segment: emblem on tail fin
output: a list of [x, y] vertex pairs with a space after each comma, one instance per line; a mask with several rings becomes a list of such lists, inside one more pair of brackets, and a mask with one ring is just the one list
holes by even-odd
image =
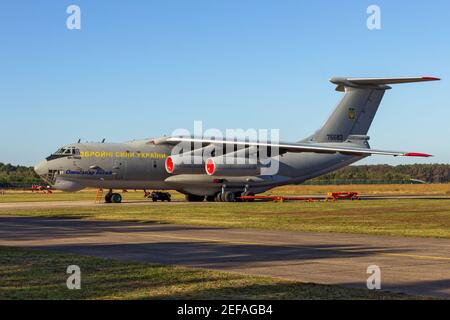
[[348, 119], [351, 120], [355, 120], [356, 118], [356, 112], [355, 108], [349, 108], [348, 111]]

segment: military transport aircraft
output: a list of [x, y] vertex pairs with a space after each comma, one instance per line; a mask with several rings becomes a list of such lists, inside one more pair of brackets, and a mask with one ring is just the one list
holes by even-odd
[[[375, 150], [370, 148], [367, 133], [386, 90], [391, 88], [387, 85], [394, 84], [441, 80], [433, 77], [405, 78], [336, 78], [329, 80], [337, 86], [335, 90], [346, 93], [343, 98], [324, 125], [312, 135], [296, 143], [288, 143], [222, 139], [187, 136], [174, 136], [120, 143], [75, 143], [62, 147], [35, 166], [35, 172], [56, 189], [67, 191], [77, 191], [87, 187], [101, 188], [110, 190], [105, 197], [106, 202], [120, 203], [122, 199], [120, 193], [113, 192], [114, 189], [139, 189], [176, 190], [186, 195], [187, 201], [218, 201], [233, 202], [243, 195], [252, 195], [264, 192], [277, 186], [300, 183], [344, 167], [371, 155], [377, 155], [430, 157], [423, 153]], [[188, 144], [190, 148], [185, 148], [186, 152], [176, 153], [180, 144]], [[276, 172], [267, 171], [268, 164], [276, 164]], [[245, 161], [256, 156], [256, 162]], [[227, 161], [231, 159], [243, 161]]]

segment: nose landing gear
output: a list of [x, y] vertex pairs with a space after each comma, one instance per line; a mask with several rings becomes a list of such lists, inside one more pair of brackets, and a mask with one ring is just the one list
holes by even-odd
[[113, 193], [111, 188], [108, 193], [105, 196], [105, 202], [108, 203], [120, 203], [122, 202], [122, 198], [121, 194], [117, 193]]

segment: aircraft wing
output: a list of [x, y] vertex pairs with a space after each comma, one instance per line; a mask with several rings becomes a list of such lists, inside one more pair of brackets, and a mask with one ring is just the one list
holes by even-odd
[[202, 146], [211, 145], [230, 145], [240, 146], [243, 148], [251, 147], [274, 148], [278, 148], [280, 155], [287, 152], [304, 153], [320, 153], [331, 154], [338, 153], [346, 155], [362, 156], [367, 155], [384, 155], [395, 156], [418, 157], [431, 157], [432, 155], [424, 153], [414, 152], [392, 151], [379, 150], [373, 149], [349, 146], [345, 146], [346, 143], [325, 144], [315, 143], [282, 143], [260, 142], [237, 141], [229, 140], [188, 137], [167, 137], [164, 142], [173, 143], [178, 143], [187, 142], [201, 144]]

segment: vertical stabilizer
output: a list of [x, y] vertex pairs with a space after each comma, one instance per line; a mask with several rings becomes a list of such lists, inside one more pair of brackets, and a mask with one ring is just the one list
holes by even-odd
[[337, 85], [336, 91], [345, 92], [344, 96], [332, 114], [320, 130], [306, 140], [318, 142], [342, 142], [347, 140], [350, 135], [367, 135], [369, 129], [386, 90], [390, 89], [389, 84], [396, 84], [439, 80], [438, 78], [430, 77], [421, 77], [419, 78], [333, 78], [329, 81]]

